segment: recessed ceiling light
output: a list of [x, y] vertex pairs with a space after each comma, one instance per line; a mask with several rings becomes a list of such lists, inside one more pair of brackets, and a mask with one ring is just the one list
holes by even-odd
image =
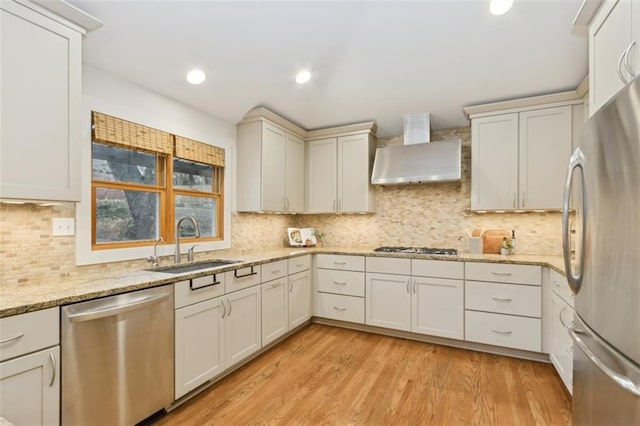
[[303, 84], [309, 81], [311, 77], [311, 73], [308, 71], [300, 71], [296, 76], [296, 82], [299, 84]]
[[513, 4], [513, 0], [491, 0], [489, 7], [491, 13], [496, 16], [504, 14], [510, 10]]
[[205, 73], [203, 71], [196, 69], [194, 69], [187, 74], [186, 78], [188, 82], [194, 85], [196, 85], [200, 84], [205, 81], [206, 77]]

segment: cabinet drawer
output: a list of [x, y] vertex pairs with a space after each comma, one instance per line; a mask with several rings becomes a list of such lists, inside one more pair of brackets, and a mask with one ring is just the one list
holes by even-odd
[[316, 316], [326, 318], [363, 324], [365, 319], [364, 310], [364, 298], [350, 296], [321, 293], [316, 293]]
[[342, 271], [326, 269], [317, 269], [317, 283], [316, 287], [317, 291], [331, 293], [355, 296], [364, 297], [365, 293], [365, 276], [363, 272], [347, 271]]
[[356, 271], [364, 271], [365, 261], [363, 256], [338, 255], [318, 254], [317, 257], [317, 268], [330, 269], [349, 270]]
[[311, 257], [312, 256], [308, 255], [301, 256], [288, 259], [288, 272], [290, 275], [310, 269], [311, 263]]
[[174, 291], [174, 303], [176, 309], [216, 297], [224, 295], [225, 291], [225, 273], [219, 273], [182, 281], [176, 283]]
[[559, 273], [554, 270], [550, 269], [550, 277], [551, 287], [554, 293], [556, 293], [560, 297], [570, 306], [574, 309], [574, 302], [575, 296], [570, 288], [565, 276]]
[[261, 271], [262, 277], [261, 281], [266, 282], [283, 277], [287, 275], [288, 265], [287, 259], [266, 263], [261, 265]]
[[15, 357], [59, 344], [59, 308], [55, 307], [38, 311], [2, 318], [0, 320], [0, 355], [0, 361], [6, 360]]
[[370, 257], [366, 257], [366, 271], [368, 272], [403, 275], [411, 275], [411, 259], [396, 258]]
[[412, 275], [415, 276], [431, 277], [455, 279], [464, 279], [464, 262], [454, 261], [426, 260], [427, 259], [412, 259]]
[[465, 262], [465, 279], [470, 280], [497, 282], [520, 284], [534, 285], [541, 286], [541, 266], [531, 265], [517, 265], [511, 264], [489, 263]]
[[465, 308], [473, 310], [506, 314], [517, 315], [540, 318], [541, 316], [541, 287], [535, 286], [519, 285], [495, 283], [471, 281], [465, 281]]
[[255, 266], [241, 268], [231, 271], [225, 272], [225, 293], [229, 293], [253, 286], [261, 283], [261, 265], [253, 265]]
[[471, 311], [465, 311], [465, 340], [475, 342], [530, 351], [541, 352], [541, 320], [536, 318], [529, 318], [491, 313]]

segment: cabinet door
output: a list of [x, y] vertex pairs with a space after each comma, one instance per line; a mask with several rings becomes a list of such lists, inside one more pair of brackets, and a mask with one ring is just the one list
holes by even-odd
[[225, 368], [225, 352], [224, 348], [225, 338], [224, 318], [226, 309], [222, 296], [175, 310], [175, 399], [179, 398], [222, 372]]
[[[625, 0], [609, 0], [603, 4], [591, 24], [589, 30], [589, 70], [590, 88], [589, 92], [590, 102], [590, 111], [591, 115], [625, 85], [618, 75], [618, 60], [628, 46], [632, 38], [631, 12], [632, 2]], [[623, 71], [626, 78], [631, 78], [622, 66]]]
[[371, 325], [388, 328], [410, 331], [411, 327], [411, 307], [410, 278], [407, 276], [366, 273], [366, 308], [365, 312], [366, 320], [366, 324]]
[[80, 154], [81, 50], [81, 34], [15, 2], [3, 1], [0, 6], [0, 46], [2, 69], [0, 76], [0, 122], [0, 198], [18, 198], [38, 200], [80, 201]]
[[241, 361], [261, 348], [261, 291], [260, 286], [255, 286], [226, 295], [225, 297], [227, 304], [227, 313], [225, 322], [226, 328], [226, 359], [227, 367], [230, 367]]
[[500, 210], [513, 209], [517, 207], [518, 176], [518, 113], [514, 113], [472, 119], [472, 189], [471, 206], [472, 210]]
[[411, 331], [418, 333], [455, 339], [463, 339], [464, 319], [464, 288], [462, 280], [435, 278], [421, 278], [413, 278], [412, 289], [412, 324]]
[[262, 159], [261, 163], [262, 171], [262, 210], [267, 211], [284, 211], [285, 205], [285, 131], [268, 123], [263, 124], [262, 143]]
[[289, 313], [288, 317], [289, 321], [289, 329], [292, 329], [305, 322], [311, 317], [311, 285], [310, 272], [306, 271], [289, 276]]
[[338, 166], [337, 183], [338, 193], [337, 210], [341, 212], [366, 212], [370, 210], [370, 206], [369, 199], [371, 195], [369, 145], [369, 136], [366, 134], [355, 135], [339, 137], [337, 144], [338, 154], [337, 158]]
[[286, 177], [285, 181], [286, 197], [286, 211], [291, 212], [304, 212], [304, 184], [305, 180], [304, 171], [304, 140], [289, 134], [286, 134], [286, 164], [285, 169]]
[[567, 106], [528, 111], [520, 113], [519, 189], [519, 209], [560, 209], [562, 205], [564, 186], [567, 167], [571, 153], [572, 137], [572, 106]]
[[335, 212], [337, 208], [337, 138], [324, 139], [308, 142], [307, 147], [307, 212], [312, 213], [320, 213]]
[[288, 282], [286, 277], [265, 283], [261, 286], [262, 324], [262, 344], [266, 345], [287, 332], [289, 328], [288, 313], [289, 309], [288, 304]]
[[60, 368], [59, 346], [0, 363], [0, 415], [17, 426], [26, 425], [59, 425], [60, 411], [60, 382], [59, 378]]
[[570, 376], [572, 376], [572, 358], [569, 363], [568, 357], [571, 353], [570, 337], [565, 326], [562, 322], [568, 317], [566, 304], [556, 293], [552, 293], [551, 314], [551, 346], [549, 355], [550, 359], [556, 370], [570, 392], [572, 391], [570, 384]]

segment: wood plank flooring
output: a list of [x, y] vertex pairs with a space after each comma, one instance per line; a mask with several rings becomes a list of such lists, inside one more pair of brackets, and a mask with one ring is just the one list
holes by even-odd
[[316, 324], [311, 324], [180, 407], [156, 421], [156, 425], [314, 425], [319, 424], [354, 425], [571, 425], [571, 406], [569, 397], [551, 365], [372, 334]]

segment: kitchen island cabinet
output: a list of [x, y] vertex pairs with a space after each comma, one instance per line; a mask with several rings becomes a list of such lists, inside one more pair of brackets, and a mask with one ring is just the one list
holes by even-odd
[[[2, 107], [0, 141], [0, 199], [14, 199], [30, 201], [80, 201], [80, 179], [82, 36], [86, 33], [85, 29], [65, 20], [33, 3], [8, 0], [0, 3], [0, 34], [2, 71], [0, 78], [0, 100]], [[98, 22], [85, 15], [89, 21]]]
[[44, 310], [0, 319], [0, 415], [17, 426], [56, 425], [60, 423], [60, 368], [59, 323], [59, 308], [51, 308]]

